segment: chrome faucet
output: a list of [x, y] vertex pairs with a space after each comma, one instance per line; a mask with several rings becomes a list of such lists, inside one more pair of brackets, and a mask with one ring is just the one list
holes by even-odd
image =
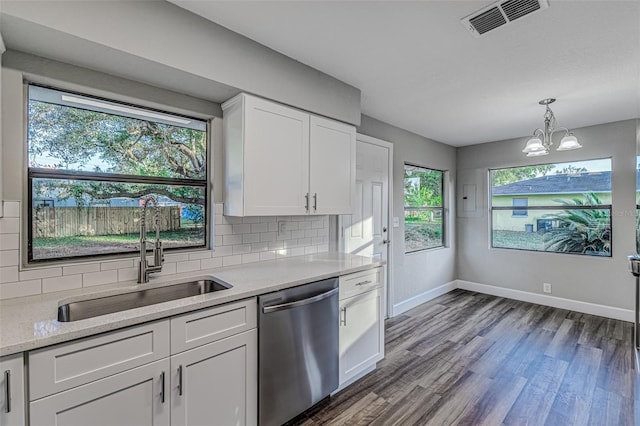
[[[162, 244], [160, 240], [160, 214], [159, 205], [156, 197], [150, 195], [143, 199], [140, 223], [140, 255], [138, 275], [137, 283], [149, 283], [149, 274], [162, 271], [163, 253]], [[155, 245], [153, 251], [154, 261], [153, 265], [149, 265], [146, 256], [146, 217], [147, 205], [151, 202], [154, 206], [154, 223], [156, 236]]]

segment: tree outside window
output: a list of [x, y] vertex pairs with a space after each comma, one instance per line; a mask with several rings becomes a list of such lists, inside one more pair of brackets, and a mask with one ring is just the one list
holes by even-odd
[[444, 222], [443, 185], [444, 172], [412, 165], [405, 163], [404, 176], [405, 247], [405, 253], [444, 246]]
[[[166, 249], [206, 246], [207, 186], [207, 122], [38, 86], [30, 84], [28, 106], [28, 169], [29, 191], [29, 262], [132, 252], [138, 250], [140, 203], [148, 195], [157, 196], [160, 205], [158, 221]], [[155, 223], [154, 211], [150, 209], [147, 223]]]

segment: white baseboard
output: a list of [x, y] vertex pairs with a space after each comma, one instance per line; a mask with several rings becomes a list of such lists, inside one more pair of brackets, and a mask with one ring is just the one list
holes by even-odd
[[396, 316], [433, 299], [449, 292], [457, 288], [457, 281], [454, 280], [433, 289], [431, 289], [397, 304], [393, 306], [392, 316]]
[[512, 299], [579, 312], [631, 322], [634, 322], [634, 311], [620, 308], [563, 298], [512, 289], [462, 280], [457, 280], [457, 288]]

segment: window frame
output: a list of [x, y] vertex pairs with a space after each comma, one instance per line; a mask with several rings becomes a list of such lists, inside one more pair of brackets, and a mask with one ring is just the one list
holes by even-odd
[[[40, 266], [48, 264], [52, 265], [73, 262], [102, 261], [112, 259], [134, 258], [138, 256], [138, 251], [123, 251], [100, 254], [90, 254], [75, 256], [62, 256], [53, 258], [33, 259], [33, 179], [79, 180], [139, 184], [148, 184], [186, 186], [204, 189], [204, 240], [202, 245], [163, 248], [165, 252], [175, 253], [198, 250], [209, 250], [213, 248], [213, 225], [211, 220], [215, 207], [212, 203], [212, 190], [213, 152], [211, 140], [213, 131], [212, 119], [197, 118], [186, 114], [167, 111], [153, 107], [145, 106], [119, 100], [117, 94], [112, 98], [94, 95], [90, 88], [82, 92], [65, 88], [48, 85], [24, 79], [24, 121], [25, 125], [24, 140], [24, 159], [23, 172], [25, 177], [26, 209], [26, 219], [22, 228], [27, 237], [23, 243], [26, 255], [23, 260], [27, 266]], [[144, 110], [149, 112], [169, 115], [202, 122], [205, 128], [204, 133], [206, 148], [205, 159], [205, 176], [201, 179], [175, 178], [169, 178], [157, 176], [142, 176], [112, 173], [100, 173], [85, 171], [63, 170], [29, 167], [29, 137], [28, 133], [29, 123], [29, 86], [53, 90], [105, 102]]]
[[[524, 209], [523, 207], [517, 208], [513, 206], [493, 206], [493, 191], [492, 172], [500, 170], [511, 169], [549, 165], [553, 165], [603, 160], [609, 160], [611, 165], [610, 173], [613, 175], [613, 159], [610, 157], [602, 157], [604, 158], [585, 159], [570, 161], [528, 164], [519, 166], [488, 168], [488, 199], [489, 213], [488, 217], [489, 223], [489, 245], [490, 249], [506, 250], [513, 250], [540, 253], [551, 254], [571, 255], [586, 256], [592, 258], [598, 258], [613, 259], [613, 213], [612, 204], [602, 204], [595, 206], [589, 206], [571, 205], [565, 206], [559, 205], [527, 206], [526, 210], [542, 211], [573, 210], [601, 210], [610, 212], [608, 216], [610, 233], [610, 251], [606, 254], [595, 254], [571, 252], [538, 250], [523, 248], [494, 246], [494, 231], [493, 222], [494, 211], [502, 211], [518, 209]], [[613, 184], [611, 187], [611, 194], [613, 200]], [[514, 216], [517, 217], [525, 217], [523, 216]]]
[[[406, 233], [407, 229], [406, 224], [406, 211], [428, 211], [439, 210], [442, 221], [442, 229], [441, 242], [438, 246], [419, 248], [421, 249], [411, 250], [407, 251], [406, 242], [404, 246], [404, 251], [405, 255], [430, 250], [445, 248], [446, 246], [446, 236], [447, 238], [446, 226], [448, 222], [446, 217], [445, 198], [445, 175], [446, 171], [434, 168], [423, 166], [408, 162], [404, 162], [403, 167], [403, 173], [405, 173], [407, 166], [422, 169], [422, 171], [430, 172], [434, 171], [440, 173], [440, 182], [442, 205], [436, 206], [408, 207], [404, 205], [404, 188], [403, 191], [403, 213], [404, 229], [403, 242], [406, 241]], [[403, 178], [403, 187], [404, 185], [404, 176]]]

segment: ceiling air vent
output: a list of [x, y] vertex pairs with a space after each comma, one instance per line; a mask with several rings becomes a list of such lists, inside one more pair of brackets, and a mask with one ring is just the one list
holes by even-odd
[[461, 20], [462, 25], [476, 37], [478, 37], [492, 30], [501, 26], [506, 25], [522, 17], [537, 11], [545, 9], [549, 7], [548, 0], [507, 0], [493, 3], [474, 13], [466, 17]]

